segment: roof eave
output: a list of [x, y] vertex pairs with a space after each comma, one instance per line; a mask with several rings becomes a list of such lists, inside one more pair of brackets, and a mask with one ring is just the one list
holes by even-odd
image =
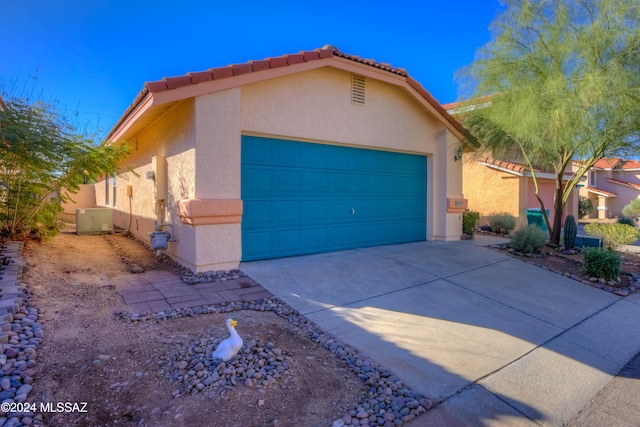
[[[160, 106], [209, 93], [233, 88], [256, 82], [275, 78], [319, 68], [329, 66], [370, 77], [402, 88], [424, 106], [426, 110], [436, 117], [460, 140], [473, 150], [474, 146], [467, 130], [441, 106], [439, 102], [415, 80], [408, 75], [406, 71], [349, 55], [345, 55], [334, 49], [330, 57], [326, 51], [306, 61], [303, 55], [296, 55], [304, 59], [287, 65], [267, 68], [261, 66], [258, 70], [255, 64], [265, 62], [258, 61], [210, 70], [211, 75], [204, 78], [199, 75], [208, 72], [190, 73], [186, 76], [171, 78], [158, 82], [148, 82], [140, 92], [112, 129], [107, 136], [107, 140], [117, 140], [123, 137], [142, 115], [152, 106]], [[237, 75], [233, 74], [235, 66], [245, 70], [253, 66], [253, 71], [247, 71]], [[217, 70], [226, 71], [224, 77], [215, 78]], [[171, 88], [163, 82], [173, 81], [178, 87]], [[280, 58], [292, 59], [295, 55], [284, 55], [286, 57], [270, 58], [269, 61]]]

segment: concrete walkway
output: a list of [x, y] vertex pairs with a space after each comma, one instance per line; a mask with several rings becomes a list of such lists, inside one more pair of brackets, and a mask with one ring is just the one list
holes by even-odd
[[[380, 364], [395, 373], [413, 388], [439, 404], [409, 425], [521, 426], [539, 425], [564, 426], [576, 419], [640, 350], [640, 335], [636, 332], [640, 311], [640, 294], [621, 298], [479, 246], [491, 240], [478, 235], [475, 240], [459, 242], [421, 242], [247, 263], [241, 264], [241, 269], [260, 284], [344, 342], [366, 353]], [[633, 425], [638, 419], [630, 419], [628, 425]]]
[[274, 296], [249, 277], [243, 277], [236, 280], [231, 280], [190, 285], [185, 283], [174, 273], [162, 271], [151, 271], [140, 274], [127, 274], [110, 279], [116, 290], [121, 296], [132, 312], [141, 314], [151, 312], [158, 312], [166, 310], [201, 306], [206, 305], [217, 305], [232, 302], [253, 301]]

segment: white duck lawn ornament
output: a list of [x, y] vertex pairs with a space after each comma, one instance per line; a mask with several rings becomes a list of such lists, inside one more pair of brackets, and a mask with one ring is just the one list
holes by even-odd
[[236, 318], [228, 318], [226, 321], [226, 325], [229, 332], [230, 336], [219, 344], [212, 354], [212, 358], [216, 359], [217, 358], [221, 359], [226, 362], [238, 353], [243, 344], [243, 340], [238, 334], [234, 327], [238, 325]]

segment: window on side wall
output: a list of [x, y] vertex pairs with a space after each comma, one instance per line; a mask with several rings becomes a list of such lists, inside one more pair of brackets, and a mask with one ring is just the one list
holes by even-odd
[[109, 199], [110, 193], [110, 178], [109, 174], [105, 174], [105, 206], [109, 206], [110, 202], [110, 197]]
[[589, 173], [589, 185], [591, 188], [595, 188], [597, 186], [596, 179], [596, 171], [592, 170], [590, 170]]
[[114, 207], [116, 207], [116, 172], [113, 173], [113, 177], [112, 192], [113, 190], [112, 205]]

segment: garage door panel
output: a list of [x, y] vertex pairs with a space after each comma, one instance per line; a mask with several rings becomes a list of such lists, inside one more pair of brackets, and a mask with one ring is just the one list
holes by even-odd
[[301, 221], [301, 202], [296, 200], [290, 200], [286, 201], [279, 201], [273, 202], [273, 226], [292, 226], [294, 223], [298, 225]]
[[255, 225], [254, 227], [264, 226], [268, 227], [273, 222], [272, 211], [272, 201], [268, 200], [247, 200], [243, 202], [243, 220]]
[[352, 208], [353, 202], [346, 200], [338, 200], [334, 201], [329, 201], [329, 220], [332, 222], [337, 222], [335, 221], [343, 222], [351, 219], [353, 215], [352, 214]]
[[324, 172], [305, 172], [304, 189], [307, 196], [316, 197], [320, 195], [324, 197], [328, 193], [330, 189], [329, 185], [329, 174]]
[[370, 174], [355, 174], [353, 177], [353, 192], [359, 195], [364, 195], [371, 194], [373, 187], [372, 182], [373, 184], [373, 176]]
[[301, 249], [300, 230], [289, 230], [278, 230], [273, 233], [274, 237], [274, 251], [277, 253], [281, 253], [285, 255], [293, 253], [298, 253]]
[[308, 144], [310, 145], [303, 150], [301, 155], [302, 161], [300, 166], [306, 168], [312, 168], [327, 169], [329, 165], [329, 159], [332, 154], [330, 151], [325, 149], [322, 145], [316, 144]]
[[324, 228], [315, 228], [305, 229], [301, 230], [301, 239], [305, 242], [308, 247], [314, 250], [318, 250], [322, 251], [327, 245], [327, 229], [323, 227]]
[[244, 204], [242, 227], [243, 261], [421, 240], [426, 238], [426, 156], [399, 153], [244, 136], [242, 140], [242, 173], [241, 194]]
[[361, 247], [370, 246], [376, 244], [376, 238], [375, 233], [372, 233], [371, 226], [368, 225], [352, 226], [351, 229], [351, 240], [355, 247]]
[[272, 144], [267, 142], [266, 144], [261, 138], [242, 137], [242, 159], [251, 164], [260, 165], [272, 165], [273, 161]]
[[281, 197], [287, 197], [288, 193], [293, 193], [292, 196], [298, 196], [302, 189], [302, 172], [300, 171], [279, 170], [275, 172], [276, 176], [276, 185], [274, 189], [277, 195]]
[[323, 200], [313, 200], [309, 201], [304, 201], [302, 205], [302, 219], [306, 224], [311, 222], [316, 223], [321, 221], [326, 223], [329, 219], [328, 212], [327, 202]]
[[373, 183], [375, 193], [380, 195], [389, 194], [396, 194], [396, 188], [395, 181], [393, 176], [383, 175], [379, 175], [374, 177], [374, 185]]
[[281, 166], [295, 165], [300, 164], [301, 159], [300, 148], [299, 144], [296, 142], [282, 140], [278, 141], [274, 141], [270, 142], [273, 153], [274, 164]]
[[335, 226], [328, 229], [328, 247], [338, 248], [334, 250], [345, 249], [351, 247], [350, 227], [345, 226], [343, 227]]
[[343, 173], [334, 173], [331, 177], [331, 185], [330, 190], [334, 193], [352, 193], [352, 178], [351, 174]]
[[269, 258], [274, 251], [273, 244], [273, 237], [271, 231], [256, 232], [250, 231], [245, 231], [243, 234], [243, 257], [250, 259], [262, 259]]
[[256, 195], [267, 197], [272, 192], [273, 180], [273, 171], [257, 167], [243, 169], [242, 179], [247, 185], [242, 189], [247, 196]]

